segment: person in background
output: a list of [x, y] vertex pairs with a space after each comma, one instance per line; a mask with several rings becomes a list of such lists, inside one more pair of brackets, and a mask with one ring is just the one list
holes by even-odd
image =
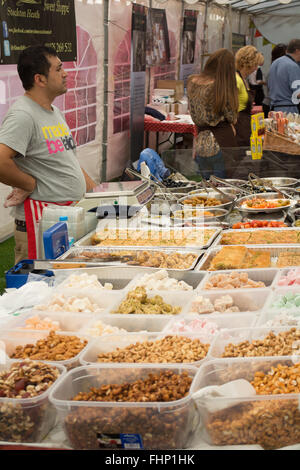
[[253, 101], [253, 93], [250, 89], [247, 80], [248, 76], [257, 70], [258, 67], [261, 60], [261, 55], [254, 46], [249, 45], [243, 47], [237, 51], [235, 58], [236, 68], [236, 76], [238, 91], [239, 103], [237, 123], [236, 125], [237, 141], [239, 147], [250, 146], [251, 124], [251, 113]]
[[[269, 92], [267, 84], [268, 84], [268, 80], [269, 72], [268, 73], [265, 80], [264, 89], [264, 99], [262, 104], [265, 118], [267, 118], [270, 110], [270, 101]], [[286, 54], [287, 45], [282, 43], [279, 44], [273, 47], [271, 55], [271, 63], [272, 63], [278, 58]]]
[[21, 52], [18, 62], [18, 73], [25, 91], [24, 95], [16, 100], [7, 113], [0, 128], [0, 182], [13, 187], [5, 202], [5, 207], [15, 207], [15, 263], [25, 259], [37, 259], [38, 225], [43, 209], [47, 204], [70, 205], [82, 198], [86, 191], [90, 190], [97, 185], [80, 166], [76, 156], [76, 146], [69, 128], [60, 110], [52, 104], [56, 97], [67, 92], [67, 74], [55, 50], [44, 46], [31, 46]]
[[195, 158], [202, 176], [207, 179], [212, 175], [222, 178], [226, 177], [225, 164], [221, 149], [223, 147], [236, 147], [235, 130], [234, 125], [237, 119], [238, 105], [238, 98], [235, 71], [234, 55], [231, 52], [223, 48], [210, 55], [206, 63], [202, 73], [189, 76], [187, 84], [187, 92], [191, 117], [198, 129], [198, 134], [195, 140]]
[[289, 43], [286, 50], [286, 54], [274, 60], [270, 68], [268, 80], [268, 85], [270, 101], [270, 109], [276, 111], [282, 111], [288, 113], [299, 113], [299, 109], [298, 107], [300, 96], [300, 39], [292, 39]]
[[251, 90], [253, 90], [255, 94], [254, 97], [254, 101], [255, 105], [260, 106], [262, 106], [264, 98], [264, 90], [263, 86], [267, 83], [264, 80], [262, 69], [261, 67], [264, 65], [264, 56], [261, 54], [258, 55], [259, 59], [259, 65], [256, 71], [249, 75], [248, 79], [249, 85]]

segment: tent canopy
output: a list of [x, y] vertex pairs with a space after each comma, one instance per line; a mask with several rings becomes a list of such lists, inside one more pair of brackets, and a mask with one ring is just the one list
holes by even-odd
[[237, 9], [245, 13], [257, 16], [262, 15], [290, 16], [300, 15], [300, 0], [280, 0], [250, 0], [246, 1], [242, 0], [229, 0], [227, 4], [231, 5], [232, 9]]
[[299, 31], [300, 11], [300, 0], [244, 0], [230, 0], [225, 4], [231, 6], [232, 10], [243, 12], [251, 16], [256, 27], [263, 36], [265, 38], [272, 44], [286, 43], [287, 44], [291, 39], [300, 37]]

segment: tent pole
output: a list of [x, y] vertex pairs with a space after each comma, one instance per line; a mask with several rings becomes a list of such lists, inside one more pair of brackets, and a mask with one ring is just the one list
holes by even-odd
[[181, 25], [180, 30], [179, 47], [177, 65], [177, 77], [178, 81], [180, 79], [181, 61], [182, 42], [183, 36], [184, 15], [185, 6], [184, 5], [184, 0], [181, 0], [181, 19], [180, 21]]
[[205, 2], [204, 21], [204, 31], [203, 48], [201, 58], [201, 71], [203, 70], [204, 62], [204, 58], [207, 52], [207, 39], [208, 27], [207, 23], [208, 13], [208, 6], [209, 0], [206, 0]]
[[109, 0], [104, 0], [103, 3], [104, 33], [104, 86], [103, 107], [104, 111], [102, 143], [102, 169], [101, 173], [102, 181], [106, 181], [107, 165], [107, 148], [108, 144], [107, 140], [108, 130], [108, 32]]

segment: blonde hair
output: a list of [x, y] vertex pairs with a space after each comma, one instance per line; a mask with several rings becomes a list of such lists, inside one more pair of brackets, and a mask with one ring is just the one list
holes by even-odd
[[243, 70], [247, 71], [252, 69], [253, 67], [258, 66], [262, 56], [254, 46], [249, 45], [243, 47], [236, 52], [235, 59], [236, 69], [239, 71]]

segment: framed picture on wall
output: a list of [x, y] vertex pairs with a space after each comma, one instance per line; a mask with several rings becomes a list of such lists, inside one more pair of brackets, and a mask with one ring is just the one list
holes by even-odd
[[232, 51], [234, 55], [237, 51], [238, 50], [246, 45], [246, 36], [242, 34], [236, 33], [232, 33]]

